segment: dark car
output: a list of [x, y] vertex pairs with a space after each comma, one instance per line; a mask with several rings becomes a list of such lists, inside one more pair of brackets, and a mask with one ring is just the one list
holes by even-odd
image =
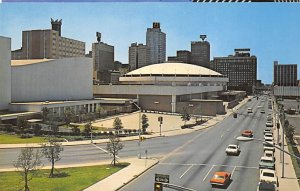
[[264, 182], [259, 182], [257, 189], [257, 191], [276, 191], [276, 185], [272, 183]]

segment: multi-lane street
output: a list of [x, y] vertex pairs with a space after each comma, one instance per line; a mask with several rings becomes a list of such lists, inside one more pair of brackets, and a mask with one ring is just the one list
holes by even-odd
[[[265, 128], [266, 114], [261, 114], [257, 106], [262, 105], [267, 112], [267, 102], [253, 100], [245, 105], [238, 111], [239, 115], [236, 119], [229, 117], [214, 127], [206, 131], [197, 133], [175, 150], [168, 154], [164, 158], [160, 163], [143, 175], [122, 189], [122, 191], [143, 190], [152, 190], [153, 188], [155, 173], [170, 175], [170, 183], [196, 190], [202, 191], [207, 190], [219, 190], [216, 188], [212, 188], [209, 181], [215, 171], [229, 171], [232, 175], [232, 180], [226, 190], [239, 191], [239, 190], [248, 191], [252, 191], [256, 190], [259, 179], [258, 163], [263, 153], [263, 145], [258, 142], [246, 142], [238, 143], [236, 137], [240, 135], [242, 130], [249, 129], [254, 131], [254, 138], [263, 139], [263, 131]], [[241, 152], [239, 156], [226, 156], [225, 151], [228, 144], [239, 144], [241, 148]], [[247, 114], [247, 107], [253, 108], [253, 113]], [[164, 190], [172, 190], [165, 187]]]
[[[263, 139], [263, 131], [265, 128], [266, 114], [260, 113], [259, 105], [263, 107], [268, 114], [267, 101], [263, 102], [255, 99], [247, 103], [237, 111], [239, 117], [235, 118], [231, 116], [226, 118], [214, 127], [208, 129], [187, 134], [170, 137], [160, 137], [147, 140], [139, 147], [137, 141], [132, 141], [124, 142], [125, 146], [119, 155], [120, 158], [135, 157], [141, 152], [144, 158], [146, 149], [149, 157], [161, 158], [159, 164], [154, 167], [131, 183], [122, 189], [122, 191], [143, 190], [153, 190], [154, 178], [155, 173], [170, 175], [170, 183], [196, 190], [212, 190], [209, 181], [215, 171], [227, 171], [232, 173], [232, 180], [227, 189], [228, 190], [247, 190], [252, 191], [256, 190], [259, 177], [258, 162], [263, 153], [263, 145], [258, 142], [243, 142], [239, 143], [236, 139], [244, 129], [249, 129], [254, 131], [254, 138]], [[105, 151], [105, 144], [99, 144], [95, 145], [91, 144], [90, 145], [70, 146], [66, 147], [62, 153], [61, 160], [57, 163], [62, 165], [66, 164], [70, 165], [75, 164], [95, 162], [112, 159]], [[20, 149], [2, 149], [0, 152], [1, 157], [0, 162], [0, 168], [8, 168], [12, 167], [12, 160], [16, 158]], [[228, 144], [239, 144], [241, 148], [241, 153], [237, 156], [227, 156], [225, 150]], [[253, 113], [248, 114], [246, 109], [250, 107], [253, 109]], [[45, 159], [43, 164], [49, 163]], [[171, 190], [167, 188], [163, 190]]]

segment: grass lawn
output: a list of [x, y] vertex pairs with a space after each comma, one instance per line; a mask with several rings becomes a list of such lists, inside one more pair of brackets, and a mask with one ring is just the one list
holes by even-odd
[[43, 137], [39, 137], [25, 138], [21, 138], [17, 135], [10, 135], [4, 134], [0, 134], [0, 144], [11, 144], [28, 143], [39, 143], [46, 142], [45, 138]]
[[[50, 170], [40, 170], [37, 176], [33, 177], [33, 179], [29, 182], [29, 186], [30, 190], [35, 191], [80, 191], [86, 188], [104, 178], [120, 170], [128, 165], [128, 163], [126, 163], [121, 166], [114, 167], [109, 165], [104, 165], [85, 167], [67, 168], [63, 169], [59, 169], [60, 172], [66, 173], [69, 175], [64, 177], [48, 178]], [[0, 181], [1, 179], [0, 190], [3, 191], [15, 191], [20, 190], [24, 186], [24, 182], [20, 181], [20, 174], [17, 172], [0, 172]]]

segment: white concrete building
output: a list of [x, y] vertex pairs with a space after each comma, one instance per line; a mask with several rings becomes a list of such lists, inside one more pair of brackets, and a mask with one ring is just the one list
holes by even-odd
[[11, 83], [12, 91], [11, 100], [12, 102], [53, 101], [59, 100], [61, 101], [76, 100], [91, 99], [93, 98], [92, 89], [92, 75], [93, 71], [92, 60], [91, 58], [78, 57], [76, 58], [67, 58], [55, 60], [44, 59], [30, 60], [11, 60], [12, 68], [12, 85]]
[[[221, 74], [209, 69], [199, 66], [182, 63], [162, 63], [160, 64], [154, 64], [130, 72], [119, 78], [121, 85], [98, 85], [94, 86], [94, 95], [101, 97], [121, 97], [125, 98], [138, 99], [139, 105], [146, 110], [154, 110], [170, 112], [174, 113], [179, 111], [190, 102], [196, 105], [195, 100], [199, 103], [209, 99], [211, 104], [214, 99], [218, 105], [223, 103], [216, 100], [215, 99], [220, 91], [226, 90], [228, 79]], [[225, 111], [218, 110], [217, 112], [221, 113]]]
[[8, 109], [8, 105], [11, 101], [11, 66], [10, 62], [11, 58], [11, 39], [9, 38], [0, 36], [0, 110], [4, 110]]

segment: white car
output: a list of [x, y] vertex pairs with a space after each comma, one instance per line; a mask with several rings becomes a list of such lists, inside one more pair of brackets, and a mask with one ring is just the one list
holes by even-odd
[[266, 127], [273, 127], [273, 122], [271, 121], [267, 121], [266, 123]]
[[275, 152], [275, 147], [272, 146], [268, 144], [269, 145], [264, 145], [263, 150], [265, 151], [263, 152], [270, 151]]
[[227, 155], [233, 154], [234, 155], [238, 155], [240, 151], [240, 147], [237, 145], [232, 144], [228, 145], [225, 151]]
[[270, 133], [266, 133], [265, 132], [264, 137], [265, 140], [269, 138], [269, 139], [273, 140], [273, 135]]
[[248, 113], [252, 113], [252, 111], [253, 113], [252, 108], [248, 108], [247, 111]]
[[274, 170], [267, 169], [264, 169], [260, 170], [260, 182], [265, 182], [272, 183], [278, 186], [278, 179], [276, 175]]
[[273, 138], [270, 138], [268, 137], [263, 140], [266, 142], [262, 143], [267, 146], [269, 146], [274, 145]]
[[273, 160], [274, 162], [275, 160], [274, 152], [272, 151], [267, 150], [264, 152], [264, 156], [267, 157], [271, 157]]
[[267, 134], [272, 134], [273, 135], [272, 129], [270, 128], [268, 128], [264, 130], [264, 135]]

